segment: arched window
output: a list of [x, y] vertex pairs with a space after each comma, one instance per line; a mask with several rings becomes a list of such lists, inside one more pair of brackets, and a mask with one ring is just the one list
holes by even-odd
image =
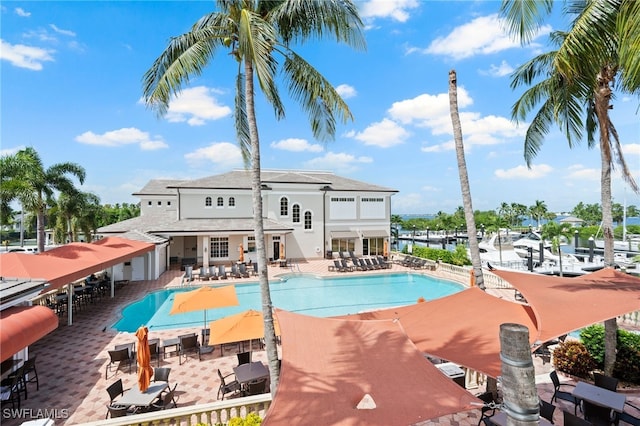
[[310, 211], [306, 211], [305, 213], [304, 211], [304, 229], [307, 230], [311, 230], [312, 228], [312, 214]]
[[292, 207], [292, 217], [293, 223], [300, 223], [301, 218], [300, 217], [300, 205], [298, 204], [294, 204]]
[[222, 207], [224, 206], [224, 202], [223, 197], [218, 197], [217, 200], [217, 207]]
[[212, 205], [212, 198], [208, 196], [205, 199], [205, 206], [207, 207], [211, 207]]
[[231, 207], [235, 207], [235, 198], [233, 197], [229, 197], [228, 202], [228, 206]]
[[280, 215], [283, 216], [287, 216], [289, 215], [288, 208], [288, 198], [286, 197], [282, 197], [280, 200], [280, 210], [281, 208]]

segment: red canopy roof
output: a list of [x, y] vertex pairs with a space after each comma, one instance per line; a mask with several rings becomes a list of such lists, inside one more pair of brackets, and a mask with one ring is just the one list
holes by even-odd
[[426, 302], [400, 307], [347, 316], [341, 318], [366, 319], [398, 319], [408, 337], [420, 351], [454, 362], [493, 377], [499, 376], [501, 372], [499, 332], [500, 324], [509, 322], [522, 324], [529, 328], [531, 342], [535, 341], [537, 334], [537, 327], [532, 309], [528, 306], [494, 297], [474, 287], [449, 296]]
[[598, 271], [577, 277], [562, 277], [498, 270], [492, 271], [507, 281], [523, 295], [533, 310], [537, 318], [538, 330], [537, 340], [542, 343], [577, 329], [631, 312], [640, 310], [640, 279], [612, 268], [605, 268]]
[[7, 253], [0, 256], [0, 275], [8, 277], [17, 277], [47, 280], [51, 285], [46, 290], [58, 288], [76, 280], [81, 279], [93, 273], [103, 270], [155, 249], [153, 244], [116, 237], [108, 237], [93, 243], [72, 243], [49, 250], [35, 255], [23, 253]]
[[0, 335], [0, 348], [1, 352], [0, 361], [6, 360], [22, 349], [35, 342], [57, 328], [58, 324], [58, 319], [55, 313], [49, 308], [42, 306], [16, 306], [0, 311], [0, 321], [2, 333]]
[[[312, 317], [278, 310], [277, 316], [282, 332], [282, 369], [276, 394], [263, 422], [264, 426], [285, 424], [350, 425], [406, 425], [466, 410], [477, 409], [479, 400], [443, 374], [418, 351], [396, 321], [359, 321]], [[356, 405], [368, 393], [377, 405], [375, 409], [356, 409]]]

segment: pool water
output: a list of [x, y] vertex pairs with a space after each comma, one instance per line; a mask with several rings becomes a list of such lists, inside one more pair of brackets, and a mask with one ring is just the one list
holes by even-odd
[[[427, 300], [432, 300], [461, 291], [465, 287], [454, 282], [410, 273], [398, 273], [372, 276], [327, 278], [298, 275], [283, 279], [270, 281], [271, 296], [274, 307], [294, 312], [320, 317], [326, 317], [350, 314], [368, 310], [413, 304], [421, 297]], [[184, 328], [204, 325], [204, 311], [200, 311], [169, 315], [176, 292], [193, 290], [193, 288], [156, 291], [125, 307], [122, 312], [122, 318], [113, 327], [119, 331], [134, 332], [142, 325], [146, 325], [150, 330]], [[250, 309], [262, 311], [259, 283], [235, 285], [240, 306], [211, 309], [206, 311], [207, 322]]]

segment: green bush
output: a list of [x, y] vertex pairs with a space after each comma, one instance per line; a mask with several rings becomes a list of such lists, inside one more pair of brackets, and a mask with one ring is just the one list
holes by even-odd
[[228, 426], [259, 426], [262, 422], [262, 418], [256, 413], [251, 412], [244, 419], [240, 417], [235, 417], [230, 419]]
[[576, 341], [561, 342], [555, 350], [553, 354], [554, 358], [554, 367], [558, 370], [571, 375], [584, 378], [588, 378], [591, 371], [596, 368], [596, 362], [591, 355], [583, 343]]
[[[617, 348], [616, 361], [613, 375], [617, 378], [623, 381], [633, 383], [640, 383], [640, 334], [630, 332], [622, 329], [618, 329], [617, 336]], [[603, 368], [604, 362], [604, 326], [600, 324], [587, 327], [580, 332], [580, 337], [585, 346], [596, 362], [598, 368]]]
[[604, 345], [604, 337], [605, 331], [603, 325], [597, 324], [585, 328], [580, 331], [580, 339], [596, 362], [598, 368], [602, 369], [604, 364], [604, 354], [605, 350]]
[[471, 265], [471, 261], [468, 259], [466, 248], [462, 245], [457, 245], [454, 251], [439, 249], [435, 248], [414, 246], [413, 251], [413, 255], [417, 257], [433, 260], [440, 260], [444, 263], [461, 266], [466, 265]]

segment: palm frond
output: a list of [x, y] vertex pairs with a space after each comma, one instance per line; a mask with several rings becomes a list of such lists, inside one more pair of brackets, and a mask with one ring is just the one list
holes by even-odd
[[553, 0], [503, 0], [500, 9], [500, 14], [505, 20], [507, 24], [506, 30], [510, 36], [514, 37], [523, 44], [529, 43], [537, 33], [545, 17], [551, 12], [553, 5]]
[[336, 124], [336, 117], [343, 122], [354, 119], [347, 105], [328, 80], [321, 75], [315, 68], [294, 52], [289, 51], [283, 66], [284, 77], [287, 81], [290, 94], [308, 114], [314, 137], [322, 141], [332, 140], [335, 136]]
[[533, 160], [537, 155], [544, 142], [545, 138], [549, 131], [550, 127], [553, 122], [553, 103], [551, 99], [548, 99], [541, 107], [535, 115], [526, 132], [524, 144], [524, 158], [528, 167], [530, 167]]
[[350, 0], [285, 0], [278, 2], [266, 2], [273, 6], [269, 11], [268, 20], [276, 26], [284, 44], [288, 45], [295, 41], [302, 41], [312, 37], [323, 38], [334, 36], [336, 41], [344, 43], [356, 49], [363, 50], [367, 47], [363, 32], [363, 24], [359, 16], [356, 5]]
[[640, 89], [640, 53], [640, 17], [640, 2], [636, 0], [626, 0], [622, 2], [617, 19], [616, 28], [619, 38], [619, 62], [621, 70], [621, 87], [628, 92], [635, 93]]
[[553, 64], [555, 57], [556, 51], [552, 51], [537, 56], [517, 68], [511, 75], [511, 80], [510, 87], [514, 89], [522, 85], [531, 85], [538, 79], [542, 77], [547, 77], [553, 72]]
[[621, 172], [623, 180], [627, 183], [636, 194], [640, 192], [638, 185], [633, 176], [633, 172], [629, 168], [624, 157], [617, 130], [611, 121], [609, 120], [608, 128], [609, 130], [609, 140], [611, 145], [610, 149], [611, 155], [610, 160], [613, 170], [616, 165], [621, 167]]
[[160, 115], [164, 115], [167, 111], [171, 97], [180, 92], [183, 85], [188, 84], [192, 75], [200, 75], [205, 67], [214, 56], [216, 49], [223, 44], [225, 38], [229, 35], [226, 30], [216, 27], [204, 27], [184, 34], [171, 39], [167, 47], [154, 62], [150, 69], [146, 71], [143, 77], [143, 95], [147, 106], [154, 110]]
[[239, 72], [236, 79], [235, 113], [235, 125], [237, 141], [239, 145], [245, 167], [250, 166], [251, 156], [251, 148], [250, 133], [246, 109], [245, 82], [244, 74]]

